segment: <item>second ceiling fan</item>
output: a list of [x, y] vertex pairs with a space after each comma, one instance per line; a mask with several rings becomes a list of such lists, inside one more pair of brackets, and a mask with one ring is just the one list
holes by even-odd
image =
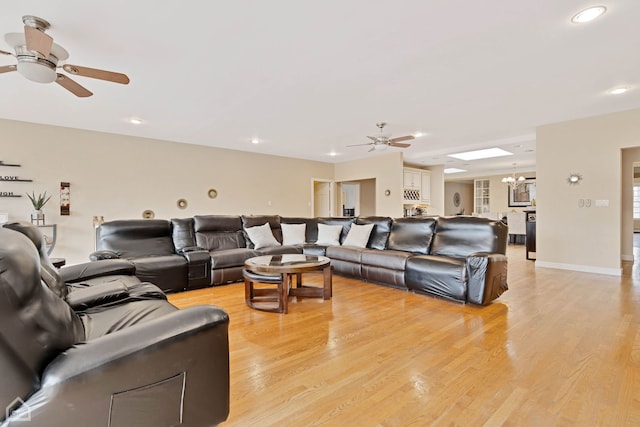
[[385, 149], [389, 146], [394, 147], [405, 148], [410, 147], [411, 144], [402, 143], [402, 141], [406, 141], [415, 139], [414, 135], [409, 135], [398, 137], [392, 138], [383, 134], [383, 130], [387, 123], [385, 122], [380, 122], [375, 125], [380, 129], [380, 136], [367, 136], [372, 142], [364, 144], [357, 144], [349, 145], [349, 147], [356, 146], [361, 146], [370, 145], [373, 147], [368, 151], [381, 150]]

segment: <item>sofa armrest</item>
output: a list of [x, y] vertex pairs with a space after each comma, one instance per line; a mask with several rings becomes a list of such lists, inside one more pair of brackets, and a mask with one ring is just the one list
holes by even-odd
[[507, 282], [507, 258], [504, 254], [490, 253], [479, 253], [470, 254], [466, 259], [466, 265], [468, 282], [467, 301], [476, 304], [485, 305], [497, 298], [508, 289]]
[[229, 371], [228, 316], [222, 309], [211, 306], [200, 306], [177, 311], [166, 316], [119, 331], [72, 347], [57, 357], [44, 371], [41, 388], [26, 401], [33, 425], [106, 425], [115, 418], [129, 425], [151, 425], [161, 417], [162, 424], [199, 425], [215, 425], [227, 419], [229, 408]]
[[116, 252], [108, 250], [100, 250], [93, 252], [88, 256], [91, 261], [95, 261], [111, 259], [118, 259], [120, 258], [118, 254]]
[[99, 261], [67, 266], [62, 267], [59, 271], [60, 276], [63, 281], [67, 283], [72, 283], [99, 277], [114, 275], [135, 275], [135, 265], [130, 261], [122, 259], [104, 259]]
[[187, 261], [188, 265], [188, 284], [187, 289], [195, 289], [211, 285], [211, 266], [212, 262], [210, 253], [204, 249], [193, 247], [193, 249], [189, 251], [185, 251], [182, 255]]

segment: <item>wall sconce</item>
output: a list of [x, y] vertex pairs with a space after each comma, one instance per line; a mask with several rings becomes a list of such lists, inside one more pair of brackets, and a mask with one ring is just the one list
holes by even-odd
[[583, 178], [581, 174], [577, 173], [571, 173], [567, 179], [568, 184], [571, 185], [577, 185]]

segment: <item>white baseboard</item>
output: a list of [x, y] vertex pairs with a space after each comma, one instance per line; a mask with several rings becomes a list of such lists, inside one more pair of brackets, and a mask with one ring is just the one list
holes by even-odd
[[561, 263], [557, 263], [541, 261], [535, 261], [535, 267], [549, 268], [567, 270], [583, 272], [609, 275], [616, 276], [622, 276], [622, 268], [606, 268], [583, 265], [567, 264]]
[[628, 255], [622, 254], [621, 256], [621, 260], [624, 261], [629, 261], [633, 262], [634, 260], [634, 256], [632, 255]]

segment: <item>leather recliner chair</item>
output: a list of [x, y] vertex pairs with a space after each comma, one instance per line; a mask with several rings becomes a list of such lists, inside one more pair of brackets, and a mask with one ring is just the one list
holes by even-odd
[[144, 426], [209, 426], [225, 421], [229, 410], [229, 374], [228, 315], [221, 309], [209, 305], [180, 310], [163, 300], [135, 301], [108, 307], [95, 307], [86, 312], [77, 313], [42, 282], [38, 251], [26, 236], [13, 230], [0, 227], [0, 370], [3, 374], [0, 390], [0, 408], [6, 408], [6, 412], [0, 411], [0, 427], [23, 426], [26, 419], [30, 425], [63, 426], [75, 425]]
[[4, 223], [3, 227], [22, 233], [30, 239], [38, 251], [41, 269], [41, 278], [48, 287], [58, 296], [63, 299], [76, 310], [83, 310], [96, 306], [143, 299], [166, 299], [166, 295], [156, 286], [150, 283], [142, 282], [134, 275], [135, 267], [130, 261], [118, 259], [84, 263], [65, 267], [61, 270], [56, 269], [49, 259], [44, 238], [39, 229], [32, 224], [21, 222]]

